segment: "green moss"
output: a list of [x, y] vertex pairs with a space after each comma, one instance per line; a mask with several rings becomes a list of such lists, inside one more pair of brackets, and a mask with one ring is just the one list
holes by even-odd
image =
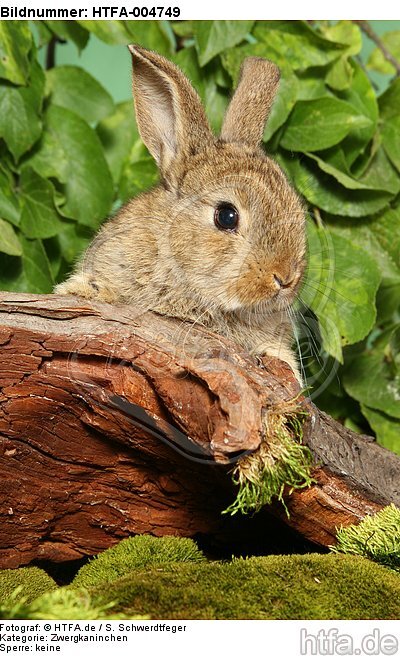
[[[161, 619], [396, 619], [400, 616], [400, 574], [360, 556], [337, 554], [322, 555], [318, 554], [256, 557], [245, 559], [235, 559], [230, 562], [208, 562], [191, 540], [180, 538], [154, 538], [150, 536], [138, 536], [124, 541], [100, 555], [81, 569], [71, 586], [60, 588], [43, 572], [36, 567], [0, 573], [0, 579], [7, 580], [7, 596], [0, 605], [0, 617], [7, 619], [110, 619], [146, 617]], [[35, 577], [43, 583], [35, 588], [32, 583]], [[43, 582], [50, 588], [49, 592], [44, 592]]]
[[98, 555], [91, 561], [80, 569], [73, 582], [73, 587], [87, 587], [113, 581], [137, 568], [145, 568], [151, 565], [189, 561], [198, 564], [206, 559], [193, 541], [188, 538], [180, 538], [172, 536], [158, 538], [151, 536], [141, 535], [123, 540], [115, 546]]
[[104, 603], [93, 600], [86, 590], [72, 590], [68, 588], [60, 588], [51, 592], [45, 593], [30, 603], [25, 600], [17, 601], [11, 597], [5, 605], [0, 606], [0, 619], [25, 619], [30, 620], [43, 619], [56, 620], [60, 619], [81, 620], [94, 620], [106, 617], [110, 619], [146, 619], [146, 616], [128, 616], [123, 613], [113, 614], [114, 602]]
[[96, 603], [116, 602], [115, 612], [122, 611], [126, 613], [143, 614], [159, 619], [374, 619], [397, 619], [400, 615], [400, 576], [364, 558], [355, 556], [313, 554], [309, 555], [259, 557], [225, 563], [172, 563], [148, 570], [137, 570], [108, 585], [90, 589]]
[[307, 415], [299, 407], [297, 401], [293, 400], [267, 411], [264, 420], [264, 426], [265, 434], [259, 448], [253, 453], [240, 459], [237, 464], [232, 474], [233, 482], [240, 487], [235, 502], [223, 512], [233, 515], [239, 512], [245, 514], [258, 511], [265, 505], [269, 505], [276, 498], [282, 502], [288, 515], [282, 493], [310, 486], [313, 481], [311, 474], [313, 459], [310, 450], [302, 444], [302, 424]]
[[332, 551], [365, 556], [400, 573], [400, 510], [392, 504], [374, 515], [364, 518], [359, 524], [340, 528], [337, 532], [337, 544], [331, 548]]
[[57, 588], [55, 581], [44, 571], [36, 567], [26, 567], [14, 570], [0, 570], [0, 604], [4, 604], [11, 596], [14, 602], [23, 599], [29, 602], [35, 599], [40, 595], [46, 592]]

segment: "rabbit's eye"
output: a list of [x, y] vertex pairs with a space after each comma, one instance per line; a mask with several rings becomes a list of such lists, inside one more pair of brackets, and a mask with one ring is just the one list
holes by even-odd
[[220, 203], [216, 208], [214, 214], [214, 220], [215, 224], [219, 229], [224, 230], [228, 230], [232, 231], [236, 229], [239, 221], [239, 216], [238, 212], [234, 206], [230, 204], [226, 203]]

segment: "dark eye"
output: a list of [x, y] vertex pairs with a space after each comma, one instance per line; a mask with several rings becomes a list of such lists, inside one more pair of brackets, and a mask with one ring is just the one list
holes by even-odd
[[234, 206], [228, 203], [220, 203], [216, 208], [214, 214], [214, 220], [215, 224], [219, 229], [224, 230], [228, 230], [232, 231], [236, 229], [239, 221], [239, 216], [238, 212]]

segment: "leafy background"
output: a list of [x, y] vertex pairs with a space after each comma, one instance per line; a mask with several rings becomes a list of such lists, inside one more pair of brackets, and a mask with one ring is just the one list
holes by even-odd
[[[104, 67], [126, 83], [127, 95], [130, 82], [129, 57], [122, 46], [134, 41], [170, 57], [187, 73], [204, 101], [213, 128], [218, 130], [244, 56], [255, 55], [270, 58], [281, 67], [281, 86], [264, 137], [267, 150], [278, 160], [308, 204], [309, 266], [299, 305], [298, 339], [306, 375], [320, 406], [355, 430], [376, 433], [378, 442], [400, 454], [400, 83], [399, 72], [376, 47], [366, 63], [359, 57], [366, 39], [357, 22], [229, 21], [168, 22], [164, 21], [52, 21], [48, 22], [0, 21], [0, 289], [46, 294], [64, 278], [103, 220], [129, 198], [152, 185], [157, 179], [156, 167], [139, 138], [134, 121], [131, 101], [118, 102], [88, 71], [83, 63], [92, 43], [102, 43], [102, 58], [96, 63], [99, 71]], [[400, 31], [388, 31], [382, 38], [383, 46], [396, 58], [400, 57]], [[75, 49], [74, 63], [60, 65], [64, 52]], [[114, 53], [125, 57], [123, 66], [115, 65]]]

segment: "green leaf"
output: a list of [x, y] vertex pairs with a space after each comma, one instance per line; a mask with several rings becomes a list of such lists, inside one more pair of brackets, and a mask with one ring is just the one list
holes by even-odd
[[394, 279], [386, 279], [383, 274], [382, 283], [378, 291], [376, 300], [377, 312], [377, 325], [387, 325], [392, 321], [395, 314], [400, 308], [400, 273]]
[[0, 78], [4, 78], [15, 84], [22, 85], [27, 84], [29, 77], [30, 67], [28, 55], [32, 44], [32, 36], [27, 21], [1, 20], [0, 23]]
[[379, 107], [381, 118], [387, 120], [393, 118], [399, 117], [400, 97], [400, 78], [396, 78], [379, 98]]
[[390, 160], [400, 174], [400, 113], [397, 117], [393, 117], [384, 121], [381, 130], [383, 148]]
[[365, 251], [353, 242], [338, 235], [316, 227], [310, 222], [308, 231], [309, 259], [307, 271], [301, 294], [303, 301], [314, 311], [318, 318], [324, 346], [327, 352], [338, 360], [343, 362], [341, 347], [358, 342], [366, 336], [374, 325], [376, 316], [375, 298], [381, 277], [379, 269], [374, 259]]
[[281, 140], [281, 145], [287, 149], [295, 151], [319, 151], [339, 143], [352, 129], [368, 126], [371, 120], [360, 114], [349, 104], [335, 98], [325, 98], [298, 102], [295, 106], [286, 125], [285, 131]]
[[185, 37], [189, 37], [193, 36], [194, 28], [194, 24], [193, 26], [194, 21], [186, 20], [188, 21], [181, 21], [173, 22], [172, 25], [173, 31], [179, 36]]
[[134, 162], [128, 162], [123, 169], [120, 184], [120, 196], [123, 202], [125, 202], [139, 193], [148, 189], [158, 182], [158, 170], [153, 158], [145, 158]]
[[334, 218], [329, 226], [329, 230], [341, 235], [348, 240], [352, 240], [372, 257], [378, 266], [382, 276], [381, 284], [377, 294], [376, 301], [378, 320], [379, 324], [386, 321], [390, 321], [394, 313], [400, 306], [400, 234], [398, 230], [399, 218], [391, 217], [392, 209], [374, 219], [361, 219], [356, 223], [350, 223], [345, 219]]
[[264, 134], [264, 141], [267, 142], [272, 136], [285, 122], [296, 102], [299, 84], [296, 76], [286, 71], [283, 71], [277, 94], [274, 101]]
[[[392, 74], [396, 73], [395, 67], [385, 58], [380, 48], [375, 48], [368, 59], [367, 66], [374, 71], [385, 74]], [[380, 37], [382, 42], [388, 51], [396, 60], [400, 61], [400, 31], [390, 31], [392, 32], [387, 32]]]
[[399, 207], [395, 209], [390, 208], [383, 213], [374, 221], [370, 222], [369, 228], [372, 232], [381, 246], [390, 256], [395, 265], [400, 269], [400, 209]]
[[276, 62], [276, 52], [274, 57], [267, 48], [266, 44], [262, 43], [252, 43], [228, 49], [221, 53], [221, 60], [224, 68], [233, 80], [233, 87], [236, 87], [239, 80], [240, 69], [243, 62], [246, 57], [254, 56], [255, 57], [266, 57]]
[[32, 23], [36, 31], [38, 48], [41, 48], [49, 43], [53, 35], [52, 31], [49, 28], [46, 24], [46, 21], [37, 20]]
[[310, 161], [291, 158], [286, 154], [280, 153], [278, 160], [286, 170], [298, 190], [311, 204], [331, 214], [356, 218], [373, 214], [387, 207], [392, 195], [385, 191], [355, 190], [346, 189], [329, 175], [322, 173]]
[[134, 21], [126, 21], [125, 24], [131, 38], [131, 42], [139, 44], [149, 49], [169, 57], [173, 54], [170, 40], [163, 25], [164, 21], [150, 20], [136, 20]]
[[134, 115], [133, 104], [130, 100], [117, 105], [113, 114], [101, 122], [97, 127], [97, 133], [102, 143], [107, 162], [115, 183], [119, 182], [123, 165], [127, 161], [133, 145], [139, 140], [139, 134], [137, 129]]
[[389, 416], [383, 412], [369, 408], [365, 405], [361, 405], [361, 409], [364, 416], [365, 416], [374, 432], [376, 433], [377, 443], [386, 448], [400, 455], [400, 420]]
[[0, 217], [4, 218], [15, 225], [18, 225], [20, 220], [20, 209], [18, 199], [12, 186], [10, 180], [4, 172], [0, 168]]
[[45, 91], [45, 77], [44, 72], [38, 61], [36, 59], [32, 62], [31, 69], [31, 73], [28, 87], [19, 87], [19, 92], [25, 103], [33, 108], [38, 115], [41, 114]]
[[393, 331], [390, 338], [386, 355], [393, 361], [395, 367], [399, 370], [400, 366], [400, 325], [398, 325]]
[[83, 28], [87, 30], [106, 43], [112, 45], [118, 44], [119, 45], [126, 45], [132, 42], [132, 34], [128, 29], [125, 21], [117, 20], [80, 20], [76, 22]]
[[330, 41], [348, 46], [345, 51], [347, 56], [352, 55], [356, 55], [361, 51], [362, 45], [362, 38], [360, 29], [353, 21], [347, 20], [342, 20], [333, 25], [322, 25], [319, 29], [323, 36]]
[[0, 218], [0, 252], [5, 253], [12, 256], [18, 256], [22, 255], [22, 248], [18, 238], [12, 225]]
[[400, 154], [399, 156], [400, 143], [400, 78], [396, 78], [384, 93], [379, 97], [379, 105], [382, 121], [381, 129], [382, 141], [383, 146], [389, 158], [394, 166], [400, 171]]
[[332, 92], [325, 86], [325, 69], [314, 68], [303, 71], [300, 70], [295, 73], [298, 81], [298, 89], [297, 100], [308, 100], [326, 97], [333, 97]]
[[71, 40], [77, 47], [80, 52], [86, 47], [89, 39], [89, 35], [88, 31], [78, 24], [78, 21], [58, 20], [53, 20], [49, 21], [44, 21], [45, 26], [62, 39], [67, 41]]
[[335, 178], [340, 184], [348, 189], [355, 190], [372, 189], [375, 187], [369, 187], [365, 183], [361, 182], [350, 175], [347, 171], [347, 163], [343, 152], [340, 147], [334, 147], [318, 156], [312, 153], [306, 153], [307, 156], [316, 162], [321, 170]]
[[188, 77], [199, 94], [205, 106], [206, 112], [211, 126], [214, 131], [218, 132], [221, 126], [223, 118], [229, 99], [226, 93], [221, 90], [217, 82], [217, 79], [221, 71], [221, 67], [215, 65], [215, 61], [202, 70], [199, 65], [195, 47], [190, 47], [181, 50], [176, 53], [173, 59]]
[[394, 418], [400, 419], [400, 373], [392, 358], [388, 348], [394, 332], [389, 330], [380, 342], [351, 361], [346, 367], [343, 380], [346, 391], [363, 405], [374, 410], [379, 410]]
[[72, 266], [77, 260], [86, 248], [93, 237], [93, 232], [77, 223], [63, 220], [57, 235], [54, 237], [46, 240], [45, 247], [55, 282], [62, 282], [72, 271]]
[[391, 163], [384, 149], [380, 145], [380, 138], [377, 136], [368, 151], [358, 158], [357, 163], [353, 166], [351, 171], [346, 157], [343, 150], [343, 144], [339, 147], [335, 147], [324, 152], [320, 153], [320, 157], [307, 152], [308, 156], [318, 163], [319, 168], [332, 176], [345, 187], [349, 189], [362, 189], [388, 192], [393, 195], [396, 195], [400, 189], [400, 178], [397, 172]]
[[49, 293], [53, 290], [54, 282], [49, 260], [41, 240], [35, 240], [31, 241], [20, 235], [20, 241], [22, 248], [22, 257], [18, 258], [0, 255], [0, 288], [7, 291], [37, 293]]
[[[362, 183], [366, 184], [369, 188], [373, 188], [387, 191], [395, 195], [400, 191], [400, 177], [396, 170], [392, 165], [387, 156], [383, 148], [378, 148], [375, 154], [363, 174], [359, 179]], [[399, 163], [400, 165], [400, 153], [395, 153]], [[399, 146], [400, 144], [400, 131], [399, 133]]]
[[207, 115], [212, 129], [217, 133], [220, 131], [227, 106], [230, 98], [224, 93], [221, 90], [214, 81], [212, 75], [208, 75], [205, 80], [205, 96], [204, 103]]
[[375, 260], [379, 267], [383, 278], [389, 282], [391, 281], [400, 282], [400, 231], [398, 230], [400, 223], [400, 218], [394, 210], [390, 209], [374, 218], [361, 219], [355, 223], [338, 217], [329, 217], [329, 230], [341, 235], [348, 240], [354, 240], [356, 244], [368, 252]]
[[216, 21], [193, 21], [193, 27], [196, 45], [199, 56], [199, 61], [202, 67], [217, 55], [228, 48], [232, 48], [242, 41], [251, 30], [255, 21], [223, 20]]
[[94, 234], [86, 228], [76, 223], [64, 223], [57, 235], [57, 240], [59, 244], [61, 252], [67, 263], [72, 264], [77, 261], [78, 256], [86, 249]]
[[322, 26], [320, 29], [326, 38], [333, 41], [347, 46], [340, 58], [331, 64], [326, 77], [326, 82], [332, 89], [339, 90], [348, 89], [353, 81], [354, 69], [349, 60], [349, 56], [356, 55], [360, 52], [362, 45], [362, 41], [360, 29], [351, 21], [340, 21], [334, 25]]
[[35, 87], [25, 88], [18, 88], [5, 85], [0, 85], [0, 137], [2, 137], [16, 160], [33, 146], [40, 136], [41, 132], [41, 122], [37, 112], [37, 96]]
[[371, 82], [360, 64], [356, 60], [351, 60], [351, 64], [354, 70], [354, 74], [352, 84], [350, 88], [342, 91], [338, 94], [341, 99], [351, 105], [357, 110], [359, 114], [368, 117], [375, 128], [379, 112], [377, 98]]
[[30, 83], [28, 87], [14, 87], [6, 83], [0, 86], [0, 133], [14, 157], [15, 161], [19, 159], [21, 155], [30, 149], [40, 136], [41, 130], [41, 122], [39, 117], [41, 110], [44, 91], [44, 74], [38, 62], [34, 61], [32, 65]]
[[343, 50], [344, 46], [331, 43], [321, 38], [303, 22], [277, 21], [271, 26], [258, 22], [253, 32], [256, 42], [225, 50], [221, 56], [223, 66], [231, 76], [235, 86], [237, 83], [241, 64], [246, 57], [250, 56], [267, 58], [275, 62], [281, 70], [291, 72], [295, 70], [299, 77], [300, 85], [299, 93], [304, 93], [305, 98], [325, 96], [327, 92], [324, 82], [324, 76], [319, 69], [310, 67], [323, 66], [337, 59]]
[[333, 89], [341, 91], [349, 88], [352, 82], [354, 72], [353, 68], [348, 60], [347, 56], [342, 56], [330, 66], [329, 70], [326, 76], [326, 84]]
[[81, 68], [73, 66], [60, 66], [47, 71], [46, 76], [46, 86], [47, 94], [51, 94], [51, 102], [55, 105], [71, 110], [80, 116], [89, 123], [96, 123], [112, 113], [114, 109], [114, 103], [109, 93], [103, 88], [101, 84], [88, 73]]
[[27, 291], [31, 290], [40, 293], [48, 293], [52, 291], [54, 285], [54, 281], [51, 269], [47, 255], [41, 240], [26, 240], [21, 237], [23, 252], [23, 269], [26, 280]]
[[370, 80], [360, 65], [352, 58], [351, 63], [353, 70], [353, 75], [352, 82], [348, 89], [338, 92], [338, 96], [344, 101], [353, 106], [358, 113], [370, 119], [370, 123], [364, 127], [359, 127], [353, 130], [349, 136], [347, 136], [342, 145], [349, 165], [350, 167], [370, 141], [376, 130], [379, 112], [377, 100], [375, 92]]
[[44, 177], [53, 177], [63, 183], [66, 202], [62, 209], [63, 213], [85, 225], [96, 228], [109, 212], [113, 196], [113, 181], [98, 136], [90, 126], [73, 112], [57, 106], [50, 106], [46, 112], [44, 133], [40, 143], [34, 154], [26, 163], [34, 168], [38, 174]]
[[259, 42], [263, 42], [267, 48], [265, 56], [273, 59], [276, 63], [289, 64], [295, 70], [303, 70], [307, 68], [326, 65], [337, 59], [341, 55], [345, 48], [344, 44], [336, 43], [324, 38], [303, 21], [274, 21], [272, 22], [257, 22], [256, 27], [253, 31], [253, 35]]
[[60, 218], [56, 210], [54, 203], [54, 190], [52, 185], [48, 180], [41, 177], [33, 170], [29, 168], [25, 168], [22, 172], [20, 179], [20, 190], [22, 211], [21, 216], [21, 222], [20, 226], [25, 235], [30, 238], [47, 238], [56, 235], [60, 227]]
[[207, 75], [207, 70], [201, 68], [199, 64], [196, 50], [194, 46], [192, 46], [180, 50], [173, 55], [172, 59], [181, 69], [189, 79], [194, 87], [197, 91], [204, 102], [205, 96], [205, 79]]

